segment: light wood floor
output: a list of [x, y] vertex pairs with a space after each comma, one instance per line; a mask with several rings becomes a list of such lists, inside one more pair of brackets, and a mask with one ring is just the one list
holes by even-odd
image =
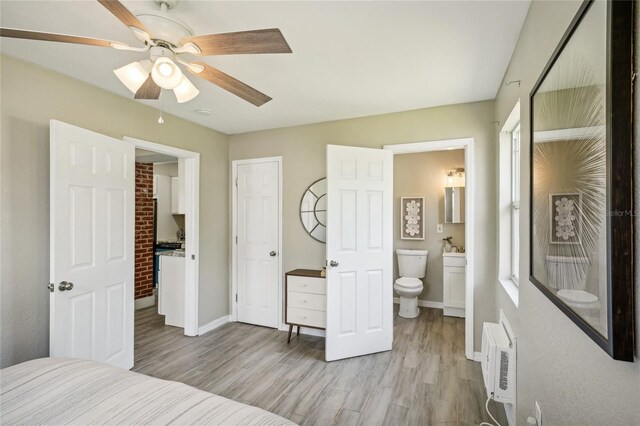
[[[287, 332], [239, 323], [230, 323], [200, 337], [185, 337], [180, 329], [164, 325], [164, 317], [157, 315], [155, 307], [136, 311], [135, 346], [135, 371], [160, 378], [178, 381], [232, 399], [260, 407], [301, 424], [333, 425], [364, 425], [387, 424], [391, 425], [474, 424], [490, 420], [483, 409], [486, 397], [479, 364], [464, 358], [464, 320], [442, 316], [442, 310], [422, 308], [418, 319], [409, 320], [398, 317], [395, 307], [393, 351], [328, 363], [324, 361], [324, 338], [300, 335], [287, 345]], [[499, 423], [506, 424], [504, 413], [500, 407]], [[495, 414], [499, 408], [491, 401], [490, 409]]]

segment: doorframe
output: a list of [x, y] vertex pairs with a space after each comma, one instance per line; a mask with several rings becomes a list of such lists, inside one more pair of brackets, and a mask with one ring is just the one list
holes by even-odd
[[200, 186], [200, 154], [195, 152], [157, 143], [125, 136], [123, 140], [134, 145], [134, 147], [177, 157], [184, 160], [185, 196], [185, 234], [189, 236], [185, 241], [185, 303], [184, 336], [198, 336], [199, 270], [199, 236], [200, 226], [199, 222]]
[[384, 145], [383, 148], [392, 151], [394, 155], [403, 154], [442, 151], [457, 149], [463, 149], [465, 153], [465, 175], [472, 177], [465, 180], [465, 208], [465, 245], [468, 249], [466, 253], [465, 294], [465, 355], [467, 359], [474, 360], [474, 266], [475, 244], [474, 232], [475, 188], [475, 183], [473, 178], [475, 170], [474, 163], [474, 137], [454, 139], [429, 141], [389, 145]]
[[276, 162], [278, 165], [278, 176], [279, 180], [278, 191], [279, 202], [278, 203], [279, 212], [278, 217], [278, 282], [278, 320], [277, 329], [281, 328], [284, 324], [283, 313], [283, 207], [283, 160], [282, 156], [277, 156], [273, 157], [269, 157], [239, 160], [233, 160], [231, 169], [232, 177], [230, 184], [232, 197], [231, 205], [232, 209], [231, 215], [232, 225], [232, 231], [230, 235], [230, 241], [232, 257], [231, 258], [231, 277], [229, 285], [230, 315], [230, 322], [238, 322], [238, 304], [235, 296], [238, 290], [237, 275], [237, 262], [238, 258], [237, 245], [236, 240], [238, 227], [237, 218], [237, 209], [238, 201], [237, 186], [238, 166], [249, 164], [257, 164], [269, 162]]

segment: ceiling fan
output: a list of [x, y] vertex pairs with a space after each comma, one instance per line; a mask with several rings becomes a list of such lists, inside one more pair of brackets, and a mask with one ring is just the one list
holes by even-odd
[[149, 52], [149, 58], [134, 62], [114, 70], [115, 74], [128, 89], [135, 94], [134, 99], [158, 99], [162, 89], [173, 90], [178, 103], [188, 102], [197, 96], [199, 91], [184, 74], [178, 64], [182, 65], [192, 74], [202, 78], [257, 106], [261, 106], [272, 98], [223, 72], [201, 61], [192, 61], [182, 57], [186, 54], [198, 56], [244, 54], [293, 53], [278, 28], [194, 36], [191, 28], [166, 12], [176, 6], [179, 0], [154, 0], [161, 10], [145, 11], [134, 14], [117, 0], [96, 0], [123, 23], [132, 30], [134, 36], [145, 46], [137, 47], [114, 41], [61, 34], [39, 32], [7, 28], [0, 28], [0, 36], [14, 38], [81, 44], [115, 48], [113, 49], [142, 52]]

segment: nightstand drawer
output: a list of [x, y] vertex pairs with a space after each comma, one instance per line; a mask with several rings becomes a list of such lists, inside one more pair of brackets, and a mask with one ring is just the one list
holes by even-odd
[[287, 280], [288, 290], [290, 291], [307, 293], [322, 294], [326, 294], [326, 278], [320, 278], [296, 276], [288, 275]]
[[295, 308], [308, 309], [320, 311], [326, 311], [326, 295], [289, 291], [287, 295], [287, 306]]
[[287, 312], [287, 322], [291, 324], [292, 323], [298, 325], [316, 327], [321, 328], [325, 328], [326, 316], [326, 312], [322, 311], [318, 311], [307, 309], [302, 309], [298, 308], [288, 307]]

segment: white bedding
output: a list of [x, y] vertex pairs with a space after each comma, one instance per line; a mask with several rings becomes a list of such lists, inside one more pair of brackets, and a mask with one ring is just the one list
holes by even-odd
[[87, 360], [60, 358], [44, 358], [26, 362], [0, 370], [0, 424], [5, 425], [49, 425], [70, 424], [75, 425], [112, 424], [185, 425], [189, 424], [216, 425], [294, 425], [290, 421], [261, 409], [234, 401], [179, 383], [155, 378]]

